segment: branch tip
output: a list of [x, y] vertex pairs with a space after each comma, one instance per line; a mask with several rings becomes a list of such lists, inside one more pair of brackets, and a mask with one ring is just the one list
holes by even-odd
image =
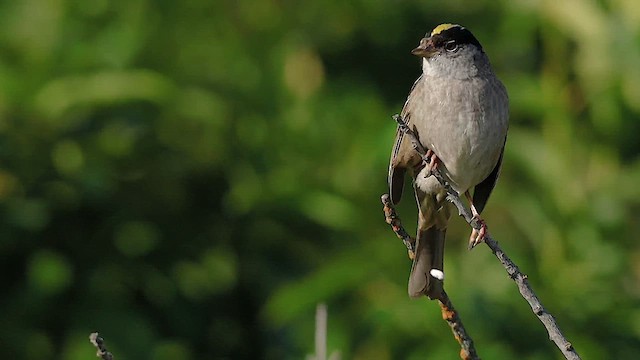
[[107, 349], [104, 342], [104, 338], [100, 337], [98, 332], [94, 332], [90, 334], [89, 339], [90, 341], [97, 350], [96, 356], [103, 360], [113, 360], [113, 356]]

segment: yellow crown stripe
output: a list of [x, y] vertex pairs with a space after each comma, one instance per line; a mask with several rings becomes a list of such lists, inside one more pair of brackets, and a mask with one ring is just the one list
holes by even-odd
[[431, 33], [431, 36], [433, 36], [441, 33], [442, 32], [454, 27], [461, 27], [460, 25], [448, 23], [443, 24], [439, 25], [436, 28], [435, 27]]

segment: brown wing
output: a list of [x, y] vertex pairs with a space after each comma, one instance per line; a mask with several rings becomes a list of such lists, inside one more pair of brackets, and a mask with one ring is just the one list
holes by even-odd
[[502, 160], [504, 151], [504, 144], [496, 165], [493, 170], [485, 180], [475, 186], [473, 196], [473, 204], [478, 212], [481, 213], [486, 205], [486, 204], [491, 193], [497, 182], [501, 169]]
[[[395, 205], [399, 202], [403, 191], [405, 174], [408, 168], [416, 164], [420, 161], [420, 157], [413, 148], [410, 141], [405, 139], [404, 133], [398, 129], [396, 133], [396, 138], [390, 160], [388, 179], [391, 199]], [[414, 83], [409, 94], [408, 98], [403, 107], [401, 115], [410, 127], [411, 121], [411, 113], [413, 102], [420, 98], [419, 94], [423, 92], [423, 80], [421, 75]]]

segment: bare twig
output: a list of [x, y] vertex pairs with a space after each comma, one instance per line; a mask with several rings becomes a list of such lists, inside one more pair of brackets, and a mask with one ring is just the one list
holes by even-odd
[[391, 227], [394, 232], [398, 238], [402, 240], [408, 251], [410, 259], [413, 259], [415, 255], [415, 239], [411, 237], [403, 227], [400, 219], [397, 214], [388, 194], [384, 194], [381, 199], [384, 206], [383, 210], [385, 214], [385, 220]]
[[[505, 253], [487, 231], [484, 241], [501, 263], [508, 273], [510, 278], [515, 281], [522, 296], [529, 304], [535, 314], [544, 325], [548, 333], [550, 340], [553, 341], [567, 359], [575, 360], [579, 360], [580, 357], [572, 345], [564, 336], [560, 330], [553, 316], [545, 310], [539, 299], [531, 287], [525, 274], [520, 271], [518, 267]], [[455, 205], [458, 210], [460, 215], [476, 230], [480, 230], [481, 224], [463, 204], [458, 194], [445, 179], [437, 168], [432, 173], [445, 189], [447, 193], [447, 199]], [[398, 123], [399, 127], [411, 140], [415, 150], [423, 157], [426, 155], [426, 151], [419, 141], [414, 131], [410, 129], [402, 117], [394, 114], [393, 118]]]
[[326, 304], [322, 303], [317, 305], [316, 310], [316, 319], [315, 342], [315, 360], [327, 360], [327, 308]]
[[306, 360], [341, 360], [341, 354], [339, 351], [335, 351], [330, 354], [327, 351], [327, 333], [328, 313], [328, 309], [326, 303], [319, 303], [316, 307], [316, 315], [315, 338], [315, 353], [311, 355], [306, 355]]
[[98, 351], [97, 352], [96, 356], [102, 359], [103, 360], [113, 360], [113, 356], [107, 349], [104, 343], [104, 339], [96, 332], [92, 333], [91, 333], [89, 338], [91, 343], [95, 346]]
[[477, 353], [472, 339], [468, 334], [457, 311], [455, 309], [450, 299], [445, 291], [443, 290], [441, 299], [438, 301], [441, 308], [443, 318], [449, 325], [453, 333], [461, 348], [460, 355], [461, 359], [466, 360], [473, 360], [480, 359]]
[[[440, 299], [438, 299], [442, 312], [443, 319], [446, 320], [452, 331], [455, 339], [457, 340], [461, 347], [460, 355], [462, 360], [474, 360], [479, 359], [472, 339], [467, 332], [458, 313], [455, 309], [448, 295], [443, 291]], [[386, 222], [391, 225], [393, 232], [403, 241], [409, 252], [409, 257], [413, 259], [415, 240], [410, 237], [402, 225], [400, 218], [397, 215], [394, 207], [388, 194], [384, 194], [381, 198], [384, 208]]]
[[515, 281], [522, 296], [529, 304], [533, 312], [544, 325], [548, 333], [550, 340], [553, 341], [567, 359], [574, 360], [580, 360], [581, 358], [571, 343], [565, 338], [557, 324], [553, 315], [546, 310], [529, 284], [527, 275], [521, 272], [517, 265], [511, 260], [499, 246], [497, 241], [487, 234], [484, 241], [501, 263], [513, 281]]

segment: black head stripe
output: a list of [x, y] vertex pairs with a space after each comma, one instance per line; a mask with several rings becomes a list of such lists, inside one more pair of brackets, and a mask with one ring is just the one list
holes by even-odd
[[452, 40], [454, 40], [457, 44], [461, 45], [468, 44], [472, 44], [476, 46], [480, 49], [483, 49], [479, 42], [470, 31], [463, 27], [458, 26], [454, 26], [435, 34], [431, 37], [434, 44], [437, 48], [444, 46], [444, 44]]

